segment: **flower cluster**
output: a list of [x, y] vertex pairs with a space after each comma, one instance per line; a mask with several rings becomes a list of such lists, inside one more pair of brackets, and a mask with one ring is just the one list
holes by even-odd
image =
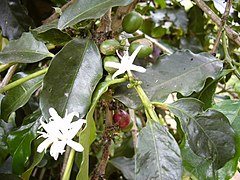
[[82, 127], [83, 124], [86, 123], [86, 120], [82, 119], [72, 122], [74, 116], [79, 117], [79, 113], [73, 112], [69, 114], [65, 114], [64, 118], [61, 118], [58, 114], [54, 108], [49, 108], [49, 112], [51, 116], [48, 123], [45, 123], [41, 118], [40, 122], [41, 124], [40, 128], [42, 128], [47, 132], [42, 132], [38, 131], [38, 133], [42, 135], [38, 137], [40, 137], [46, 138], [45, 139], [38, 147], [36, 151], [42, 153], [45, 149], [45, 153], [47, 149], [51, 144], [50, 153], [50, 154], [56, 161], [58, 158], [59, 154], [63, 154], [65, 151], [65, 146], [67, 145], [79, 152], [82, 152], [84, 149], [82, 145], [72, 140]]
[[140, 66], [134, 65], [133, 62], [140, 50], [141, 50], [142, 46], [143, 45], [141, 45], [136, 48], [136, 49], [132, 54], [130, 57], [129, 54], [128, 49], [123, 52], [123, 56], [120, 55], [118, 51], [117, 50], [117, 54], [121, 61], [121, 63], [113, 62], [106, 62], [105, 66], [110, 67], [117, 69], [118, 69], [113, 75], [112, 77], [113, 79], [119, 75], [124, 73], [127, 72], [131, 71], [131, 70], [140, 72], [144, 73], [146, 70], [146, 69]]

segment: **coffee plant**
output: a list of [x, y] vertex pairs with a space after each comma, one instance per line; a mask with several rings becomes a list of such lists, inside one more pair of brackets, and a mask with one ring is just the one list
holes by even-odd
[[83, 180], [114, 179], [145, 180], [149, 179], [174, 180], [186, 179], [212, 180], [239, 179], [240, 135], [240, 25], [240, 0], [182, 0], [40, 0], [36, 1], [26, 0], [0, 0], [0, 7], [0, 123], [0, 179], [41, 179], [72, 179]]

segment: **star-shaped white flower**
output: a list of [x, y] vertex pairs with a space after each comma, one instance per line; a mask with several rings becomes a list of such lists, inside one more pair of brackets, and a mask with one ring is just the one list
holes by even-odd
[[82, 145], [72, 140], [81, 128], [84, 123], [86, 123], [86, 120], [82, 119], [72, 122], [74, 116], [79, 117], [79, 115], [77, 112], [73, 112], [69, 114], [65, 114], [64, 118], [61, 118], [58, 114], [54, 108], [49, 108], [49, 112], [51, 116], [48, 123], [43, 122], [42, 118], [40, 121], [41, 125], [40, 128], [42, 127], [46, 132], [37, 132], [45, 139], [38, 147], [36, 151], [42, 153], [45, 149], [45, 153], [47, 149], [51, 144], [50, 153], [50, 154], [56, 161], [59, 155], [59, 154], [63, 154], [65, 151], [65, 146], [67, 145], [79, 152], [82, 152], [84, 149]]
[[113, 62], [106, 62], [105, 66], [114, 68], [119, 69], [113, 74], [112, 79], [113, 79], [119, 75], [124, 73], [126, 72], [130, 72], [131, 70], [140, 72], [144, 73], [146, 70], [146, 69], [140, 66], [134, 65], [133, 62], [139, 52], [142, 47], [142, 45], [141, 45], [136, 48], [136, 50], [131, 54], [133, 55], [129, 56], [128, 49], [123, 52], [124, 53], [122, 57], [116, 50], [118, 56], [121, 60], [121, 63]]

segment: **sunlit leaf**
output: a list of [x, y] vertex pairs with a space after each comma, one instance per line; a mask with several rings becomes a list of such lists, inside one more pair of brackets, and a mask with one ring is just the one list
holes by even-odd
[[118, 6], [124, 6], [132, 2], [132, 0], [113, 0], [115, 1], [109, 0], [90, 0], [92, 1], [86, 0], [76, 0], [75, 2], [64, 11], [59, 20], [58, 27], [59, 29], [63, 29], [67, 27], [71, 26], [83, 20], [90, 19], [99, 18], [107, 12], [111, 7]]
[[140, 131], [138, 139], [136, 158], [136, 179], [177, 179], [181, 179], [182, 173], [182, 159], [180, 154], [180, 150], [178, 144], [166, 128], [159, 123], [155, 122], [148, 122], [146, 127], [145, 127]]
[[43, 84], [43, 88], [42, 93], [40, 99], [40, 106], [44, 116], [47, 120], [49, 117], [49, 113], [48, 111], [50, 107], [55, 108], [58, 113], [63, 117], [67, 109], [69, 113], [70, 112], [79, 112], [81, 117], [85, 116], [90, 106], [91, 102], [92, 94], [98, 82], [102, 76], [102, 62], [100, 54], [94, 42], [88, 39], [74, 39], [67, 44], [53, 59], [48, 71], [44, 78]]
[[48, 50], [44, 43], [41, 42], [36, 40], [31, 33], [23, 33], [23, 34], [20, 39], [10, 41], [8, 45], [4, 48], [2, 52], [0, 52], [0, 62], [4, 64], [13, 62], [17, 63], [33, 63], [41, 60], [47, 57], [53, 57], [54, 55], [48, 51]]

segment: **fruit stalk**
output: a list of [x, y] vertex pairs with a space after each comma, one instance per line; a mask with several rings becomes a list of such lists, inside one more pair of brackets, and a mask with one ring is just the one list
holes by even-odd
[[163, 126], [164, 122], [163, 120], [159, 118], [154, 109], [154, 107], [144, 91], [140, 85], [140, 84], [132, 82], [134, 81], [134, 78], [131, 72], [128, 72], [129, 79], [132, 84], [134, 88], [138, 94], [144, 106], [144, 107], [149, 114], [152, 120], [157, 121], [155, 122], [160, 122]]

